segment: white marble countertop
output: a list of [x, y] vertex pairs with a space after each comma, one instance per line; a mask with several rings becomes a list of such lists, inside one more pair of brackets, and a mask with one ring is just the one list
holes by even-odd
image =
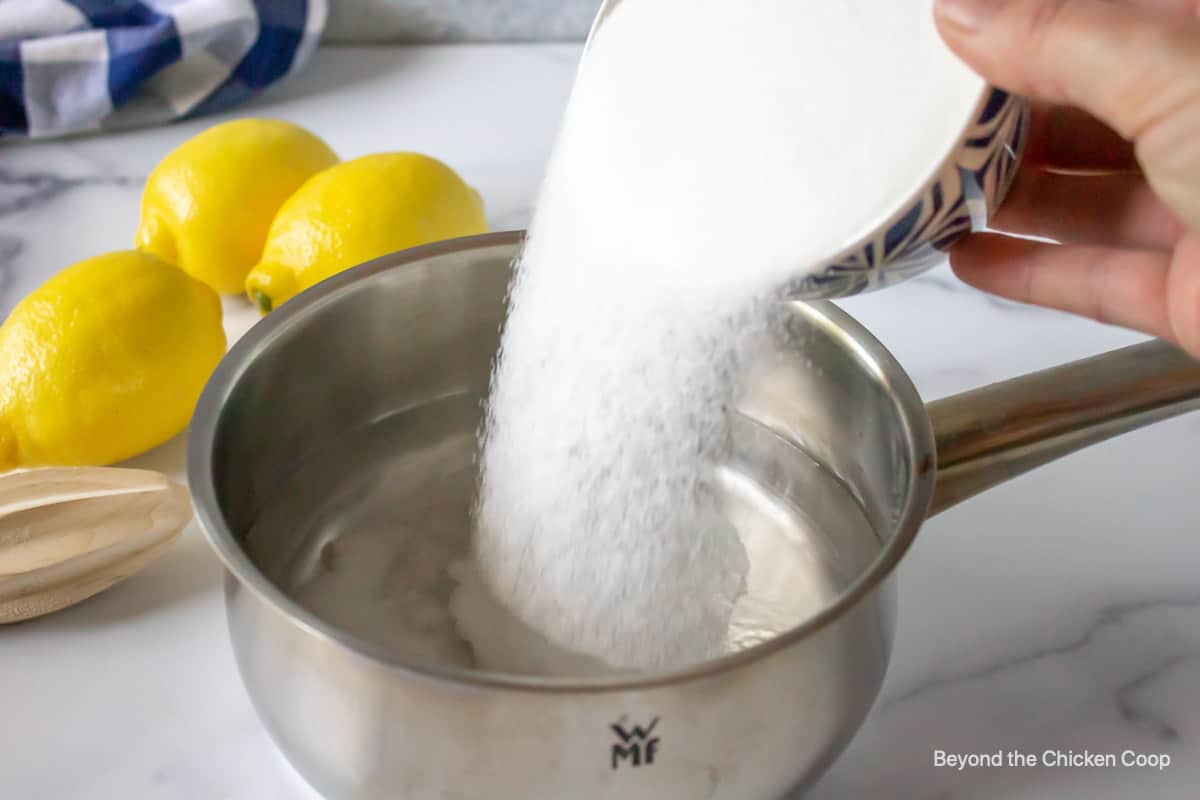
[[[928, 800], [1193, 798], [1200, 783], [1200, 528], [1200, 415], [1191, 415], [1107, 443], [1026, 476], [930, 521], [901, 568], [901, 616], [897, 647], [885, 692], [862, 734], [811, 796], [820, 799], [885, 797]], [[0, 798], [7, 800], [309, 800], [315, 796], [276, 753], [240, 685], [226, 636], [219, 565], [193, 525], [167, 557], [147, 572], [86, 604], [41, 621], [0, 630]], [[400, 147], [427, 151], [448, 160], [484, 193], [495, 229], [525, 225], [572, 76], [578, 47], [545, 45], [322, 50], [306, 73], [237, 113], [291, 118], [324, 136], [344, 157]], [[0, 149], [0, 282], [3, 311], [57, 269], [98, 252], [131, 246], [142, 180], [168, 150], [215, 120], [209, 119], [155, 130]], [[927, 400], [1133, 342], [1140, 337], [1060, 315], [1003, 304], [961, 286], [942, 268], [915, 283], [845, 304], [906, 364]], [[1167, 770], [1058, 768], [949, 770], [933, 766], [937, 749], [958, 753], [1062, 751], [1170, 753]], [[181, 475], [183, 443], [178, 439], [138, 461]], [[237, 302], [228, 304], [231, 333], [242, 330], [255, 317]]]

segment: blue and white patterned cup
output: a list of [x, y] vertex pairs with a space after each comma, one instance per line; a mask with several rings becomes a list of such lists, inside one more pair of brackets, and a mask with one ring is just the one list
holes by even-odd
[[1025, 98], [989, 87], [979, 101], [971, 122], [932, 179], [918, 189], [884, 225], [847, 248], [816, 271], [788, 286], [788, 295], [805, 299], [825, 299], [849, 296], [890, 286], [921, 274], [944, 261], [947, 249], [970, 232], [982, 230], [1007, 196], [1020, 164], [1028, 134], [1030, 106]]
[[[843, 248], [841, 252], [785, 287], [785, 295], [802, 300], [834, 299], [876, 290], [908, 280], [942, 263], [949, 248], [967, 234], [982, 230], [1008, 195], [1021, 161], [1029, 128], [1030, 103], [1024, 98], [993, 87], [985, 87], [970, 119], [954, 147], [928, 181], [917, 188], [881, 226]], [[606, 17], [621, 0], [604, 0], [592, 25], [589, 44]]]

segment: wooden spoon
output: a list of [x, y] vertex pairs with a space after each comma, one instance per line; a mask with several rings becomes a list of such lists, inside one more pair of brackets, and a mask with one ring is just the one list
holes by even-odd
[[188, 490], [158, 473], [139, 469], [89, 468], [51, 468], [0, 474], [0, 624], [27, 620], [76, 604], [129, 577], [164, 553], [193, 516]]

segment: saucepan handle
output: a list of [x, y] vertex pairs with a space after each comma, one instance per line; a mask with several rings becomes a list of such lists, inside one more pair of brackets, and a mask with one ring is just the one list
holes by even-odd
[[1153, 341], [964, 393], [928, 405], [937, 445], [938, 471], [930, 514], [938, 513], [1012, 478], [1088, 446], [1137, 429], [1200, 408], [1200, 362], [1179, 349], [1161, 341]]

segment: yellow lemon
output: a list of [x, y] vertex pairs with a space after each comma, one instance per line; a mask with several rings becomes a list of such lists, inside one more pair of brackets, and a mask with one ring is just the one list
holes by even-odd
[[486, 232], [487, 226], [481, 197], [448, 166], [435, 159], [420, 154], [400, 152], [366, 156], [334, 166], [311, 178], [285, 203], [273, 221], [261, 259], [246, 279], [246, 292], [266, 313], [305, 289], [345, 269], [386, 254], [425, 243]]
[[280, 120], [242, 119], [211, 127], [173, 150], [151, 173], [143, 193], [140, 224], [136, 237], [136, 246], [178, 266], [223, 294], [240, 294], [248, 271], [259, 259], [271, 221], [284, 202], [312, 175], [338, 162], [338, 158], [323, 141], [299, 126]]
[[19, 303], [0, 329], [0, 467], [104, 465], [125, 459], [160, 445], [186, 428], [202, 388], [226, 350], [220, 299], [209, 287], [153, 255], [131, 250], [106, 254], [80, 262], [56, 275]]

